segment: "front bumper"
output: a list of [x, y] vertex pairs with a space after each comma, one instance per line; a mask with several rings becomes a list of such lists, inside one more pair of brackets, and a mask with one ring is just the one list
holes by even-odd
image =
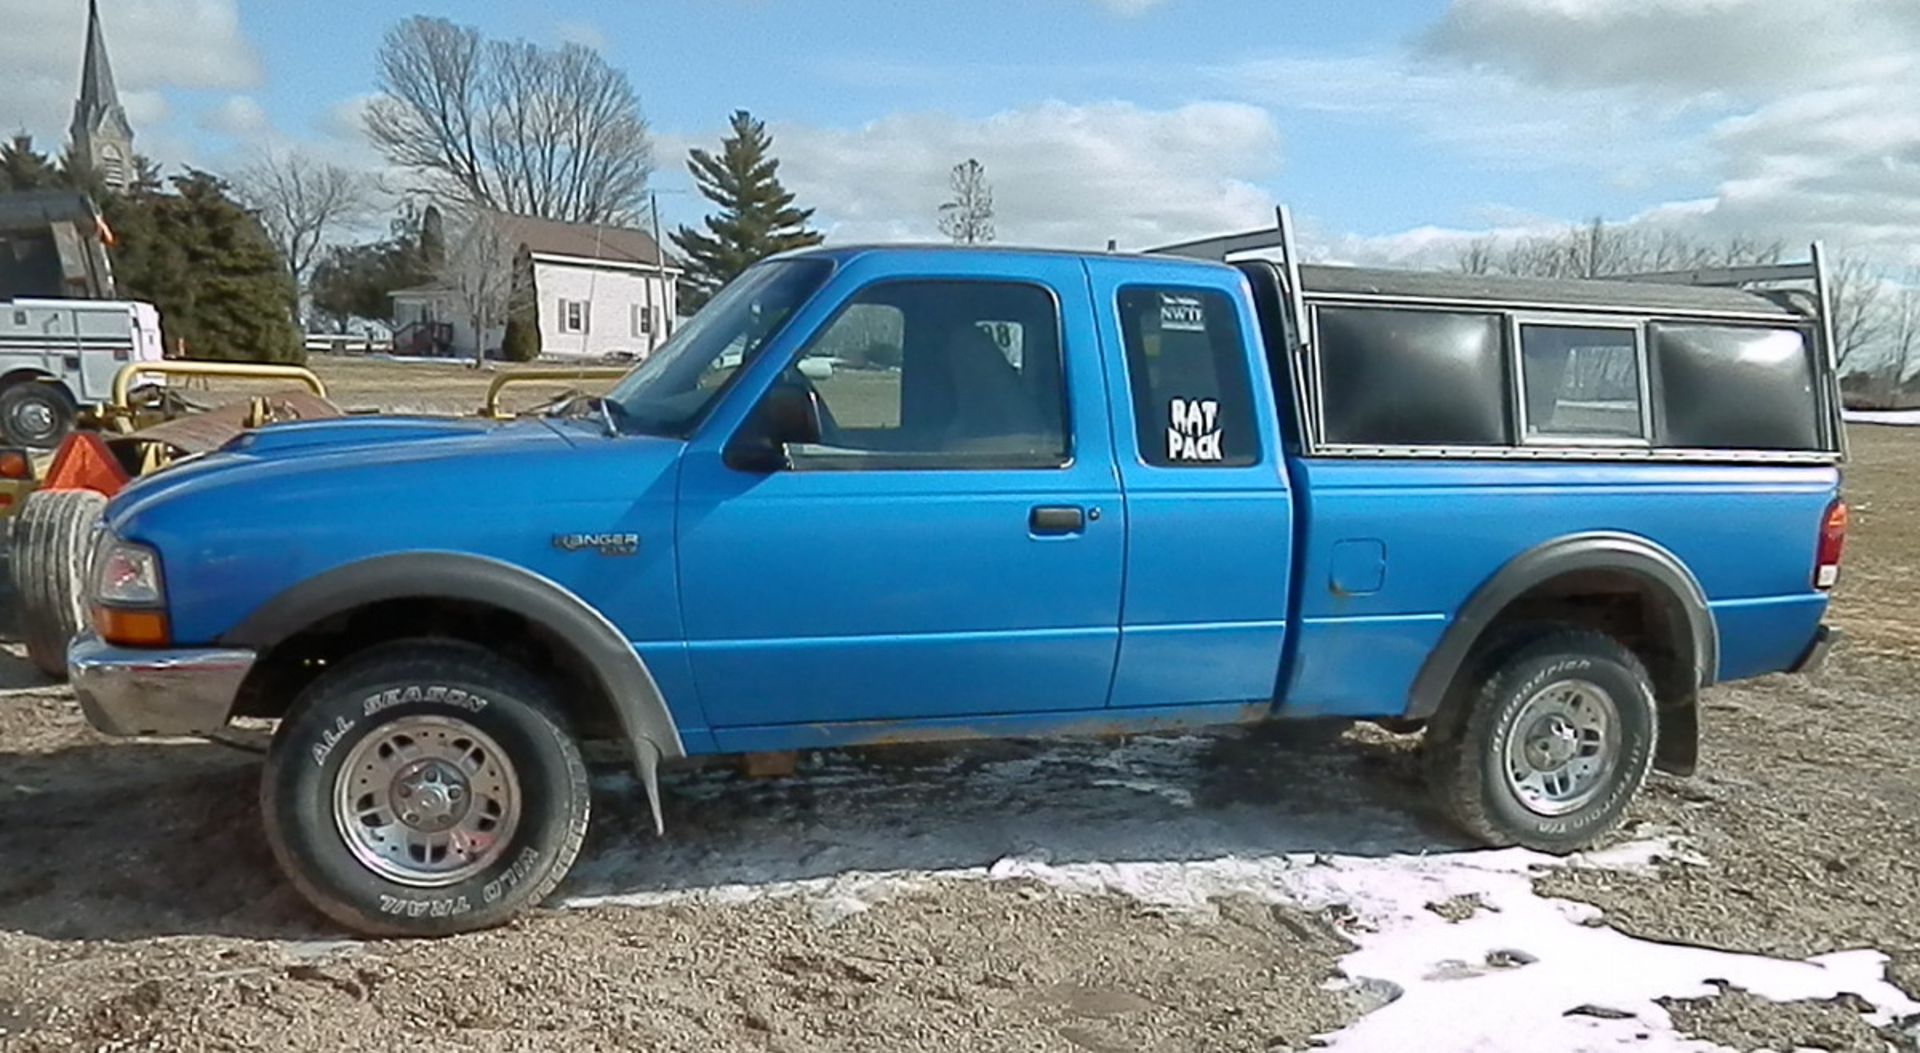
[[1807, 649], [1788, 671], [1797, 674], [1818, 672], [1823, 666], [1832, 649], [1844, 636], [1841, 630], [1821, 623]]
[[68, 649], [70, 680], [86, 717], [96, 729], [111, 735], [189, 735], [213, 732], [225, 726], [242, 683], [256, 660], [255, 652], [242, 649], [132, 649], [115, 647], [89, 633], [76, 638]]

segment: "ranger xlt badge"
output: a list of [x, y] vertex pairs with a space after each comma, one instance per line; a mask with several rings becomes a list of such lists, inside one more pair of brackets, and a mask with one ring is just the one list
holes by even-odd
[[625, 557], [636, 555], [640, 542], [638, 534], [634, 533], [554, 534], [552, 541], [554, 547], [570, 553], [590, 549], [603, 556]]

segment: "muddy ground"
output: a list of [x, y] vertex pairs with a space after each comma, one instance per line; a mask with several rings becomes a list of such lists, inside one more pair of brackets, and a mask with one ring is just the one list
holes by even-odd
[[[163, 1049], [1259, 1050], [1301, 1048], [1380, 1003], [1378, 993], [1331, 983], [1354, 934], [1349, 912], [1224, 898], [1195, 911], [1024, 880], [931, 879], [896, 893], [836, 899], [833, 884], [888, 871], [956, 872], [1013, 857], [1102, 864], [1294, 853], [1374, 857], [1462, 850], [1424, 804], [1414, 741], [1364, 729], [1319, 749], [1271, 733], [1236, 733], [1174, 743], [994, 744], [815, 755], [791, 778], [752, 781], [724, 768], [676, 772], [667, 781], [669, 839], [653, 841], [637, 791], [617, 770], [598, 775], [595, 831], [561, 902], [501, 931], [434, 942], [353, 942], [310, 915], [280, 881], [259, 833], [254, 798], [258, 756], [222, 744], [111, 741], [88, 730], [65, 689], [41, 684], [11, 646], [0, 658], [0, 1050]], [[1909, 737], [1920, 646], [1920, 430], [1857, 427], [1848, 484], [1857, 517], [1835, 618], [1852, 636], [1821, 680], [1774, 678], [1709, 693], [1702, 775], [1655, 780], [1622, 837], [1672, 834], [1689, 850], [1640, 871], [1556, 870], [1537, 879], [1539, 891], [1601, 907], [1605, 923], [1642, 937], [1797, 958], [1865, 946], [1890, 953], [1895, 981], [1920, 996], [1920, 757]], [[1676, 1027], [1728, 1048], [1880, 1049], [1909, 1039], [1866, 1024], [1850, 999], [1782, 1005], [1733, 991], [1667, 1004]], [[446, 370], [411, 395], [475, 403], [486, 382]], [[755, 886], [827, 882], [812, 895], [752, 896]], [[1441, 917], [1472, 916], [1472, 902], [1435, 903]]]

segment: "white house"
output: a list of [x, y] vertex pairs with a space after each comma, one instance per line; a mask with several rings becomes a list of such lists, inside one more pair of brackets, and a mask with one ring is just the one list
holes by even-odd
[[[677, 314], [677, 283], [684, 269], [644, 231], [628, 228], [567, 223], [523, 217], [508, 218], [514, 241], [531, 259], [542, 355], [548, 358], [644, 358], [668, 338]], [[439, 282], [393, 292], [397, 352], [471, 357], [477, 342], [491, 355], [496, 354], [505, 333], [500, 329], [476, 336], [465, 319], [456, 294]]]

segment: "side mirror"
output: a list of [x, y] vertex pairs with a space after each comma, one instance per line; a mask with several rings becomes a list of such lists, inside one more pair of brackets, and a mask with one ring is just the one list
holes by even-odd
[[808, 386], [782, 382], [771, 389], [727, 450], [724, 459], [728, 466], [737, 470], [760, 473], [783, 470], [791, 466], [787, 451], [787, 445], [819, 443], [822, 434], [821, 413], [817, 394]]

